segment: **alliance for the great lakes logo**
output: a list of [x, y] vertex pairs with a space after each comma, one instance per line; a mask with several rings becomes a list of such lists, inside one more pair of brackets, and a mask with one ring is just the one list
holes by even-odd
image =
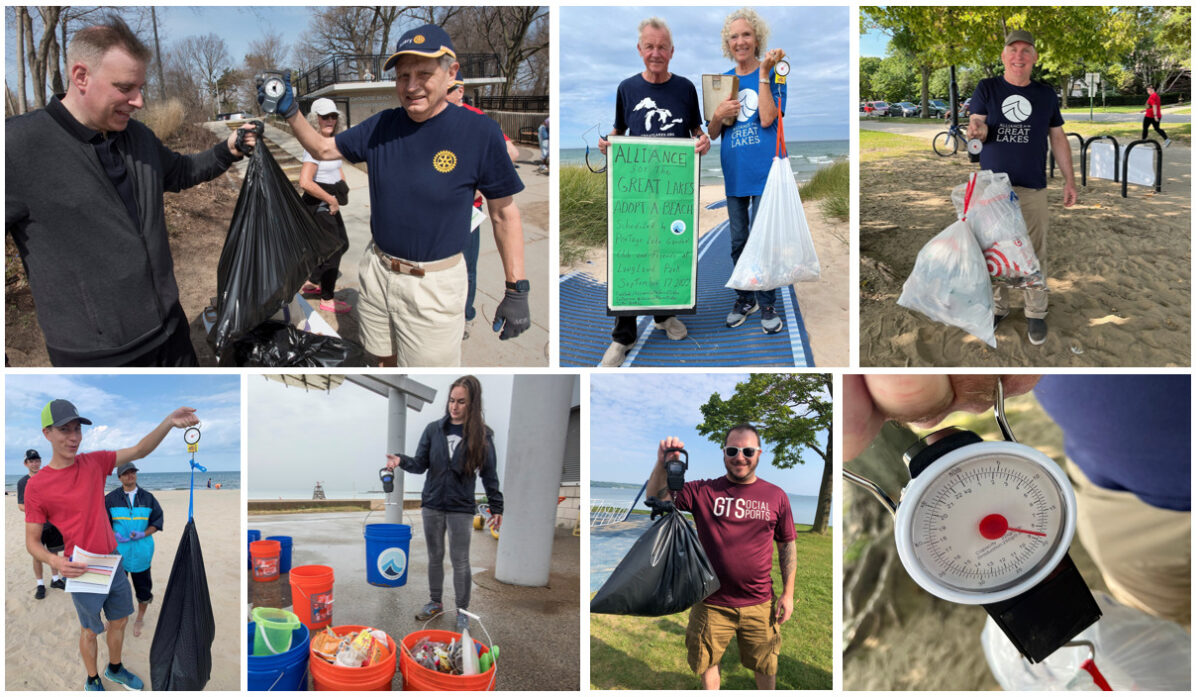
[[377, 558], [377, 569], [381, 576], [388, 580], [393, 581], [402, 577], [405, 573], [407, 566], [407, 555], [405, 551], [398, 547], [390, 547], [379, 554]]
[[1008, 143], [1025, 144], [1031, 142], [1031, 135], [1032, 124], [1025, 123], [1032, 114], [1032, 105], [1026, 97], [1018, 94], [1012, 94], [1004, 99], [1001, 106], [1001, 114], [1005, 118], [996, 125], [995, 143]]
[[1024, 122], [1032, 113], [1031, 103], [1023, 95], [1013, 94], [1006, 98], [1002, 103], [1001, 111], [1005, 118], [1011, 122], [1016, 123]]

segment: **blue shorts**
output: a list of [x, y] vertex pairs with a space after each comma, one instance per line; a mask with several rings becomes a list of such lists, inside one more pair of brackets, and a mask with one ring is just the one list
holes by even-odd
[[108, 594], [90, 593], [71, 593], [72, 598], [81, 626], [99, 635], [105, 631], [105, 626], [100, 617], [102, 608], [109, 621], [120, 620], [134, 613], [131, 585], [120, 562], [114, 572], [113, 580]]

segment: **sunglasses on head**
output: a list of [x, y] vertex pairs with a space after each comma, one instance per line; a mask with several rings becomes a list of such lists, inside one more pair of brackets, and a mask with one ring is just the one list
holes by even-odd
[[745, 447], [741, 448], [730, 446], [726, 446], [724, 450], [725, 455], [729, 457], [736, 457], [739, 451], [747, 458], [751, 458], [757, 453], [761, 451], [761, 448], [755, 447]]

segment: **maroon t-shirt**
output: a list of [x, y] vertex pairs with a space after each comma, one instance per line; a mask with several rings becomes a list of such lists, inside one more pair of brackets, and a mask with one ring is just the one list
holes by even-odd
[[734, 608], [755, 605], [770, 601], [772, 597], [771, 569], [775, 543], [793, 541], [796, 536], [789, 500], [782, 489], [761, 479], [746, 485], [734, 483], [724, 476], [717, 479], [687, 482], [674, 497], [676, 508], [692, 513], [700, 541], [721, 583], [719, 590], [703, 601], [708, 604]]
[[108, 513], [104, 503], [106, 477], [113, 472], [116, 462], [115, 451], [98, 451], [77, 455], [72, 465], [62, 469], [45, 466], [27, 483], [25, 495], [25, 519], [27, 523], [52, 523], [62, 532], [64, 543], [64, 554], [70, 558], [76, 546], [95, 554], [110, 554], [115, 552], [117, 545]]

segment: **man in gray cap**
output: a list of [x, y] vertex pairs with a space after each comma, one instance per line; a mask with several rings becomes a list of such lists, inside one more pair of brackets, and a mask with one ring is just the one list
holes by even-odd
[[[1077, 196], [1069, 144], [1064, 132], [1057, 94], [1049, 85], [1032, 81], [1031, 74], [1038, 57], [1033, 37], [1028, 31], [1016, 30], [1007, 36], [1001, 58], [1004, 68], [1003, 76], [980, 80], [970, 101], [971, 114], [966, 136], [984, 141], [980, 159], [981, 168], [1008, 174], [1014, 192], [1018, 197], [1028, 232], [1043, 273], [1047, 276], [1049, 212], [1045, 168], [1047, 140], [1064, 181], [1063, 206], [1069, 208], [1075, 204]], [[1044, 343], [1047, 335], [1048, 289], [1024, 289], [1025, 312], [1028, 340], [1036, 346]], [[1008, 315], [1008, 287], [998, 284], [994, 289], [996, 325]]]
[[[25, 455], [24, 463], [29, 473], [18, 480], [17, 485], [17, 497], [18, 507], [21, 512], [25, 511], [24, 499], [26, 486], [33, 475], [37, 474], [41, 466], [41, 456], [35, 449], [28, 449]], [[52, 553], [62, 552], [63, 544], [61, 533], [52, 525], [48, 524], [43, 527], [42, 544]], [[36, 580], [35, 599], [45, 599], [46, 593], [43, 574], [43, 563], [38, 558], [33, 557], [33, 568]], [[52, 576], [51, 587], [65, 590], [65, 580], [52, 568]]]
[[122, 563], [131, 579], [138, 604], [138, 610], [133, 627], [133, 636], [141, 637], [146, 610], [153, 599], [151, 569], [154, 547], [153, 534], [163, 529], [163, 511], [155, 496], [150, 492], [138, 486], [137, 474], [139, 470], [133, 462], [119, 465], [117, 472], [121, 485], [105, 495], [105, 503], [118, 545], [117, 550], [122, 556]]
[[[78, 452], [82, 439], [82, 426], [93, 422], [80, 416], [71, 401], [58, 399], [47, 403], [41, 413], [42, 431], [52, 450], [52, 459], [26, 486], [26, 547], [31, 555], [49, 565], [68, 579], [81, 576], [87, 569], [87, 562], [71, 560], [77, 551], [106, 555], [116, 553], [117, 543], [105, 506], [104, 491], [105, 479], [116, 467], [150, 455], [172, 428], [186, 428], [200, 423], [193, 408], [177, 408], [135, 446], [114, 451]], [[130, 584], [119, 562], [108, 593], [71, 593], [81, 627], [80, 652], [87, 673], [86, 690], [103, 690], [98, 669], [98, 635], [108, 630], [109, 663], [103, 676], [131, 690], [141, 690], [144, 682], [121, 664], [121, 656], [125, 627], [133, 609]], [[66, 557], [52, 555], [40, 542], [45, 523], [53, 523], [62, 532]], [[101, 618], [102, 609], [108, 621], [106, 625]]]
[[[525, 188], [506, 153], [501, 130], [494, 121], [465, 109], [451, 108], [446, 96], [459, 66], [449, 35], [439, 27], [430, 23], [404, 33], [383, 69], [394, 69], [400, 108], [383, 111], [332, 138], [317, 134], [299, 114], [289, 81], [274, 110], [288, 120], [299, 143], [318, 160], [340, 159], [368, 163], [372, 243], [359, 265], [360, 299], [356, 306], [364, 348], [380, 359], [380, 366], [457, 366], [460, 362], [467, 289], [467, 269], [463, 254], [471, 232], [472, 199], [478, 190], [485, 198], [505, 276], [505, 294], [496, 311], [493, 327], [502, 340], [517, 336], [531, 325], [528, 305], [529, 281], [525, 278], [523, 234], [514, 195]], [[265, 94], [260, 87], [259, 102], [264, 105]]]

